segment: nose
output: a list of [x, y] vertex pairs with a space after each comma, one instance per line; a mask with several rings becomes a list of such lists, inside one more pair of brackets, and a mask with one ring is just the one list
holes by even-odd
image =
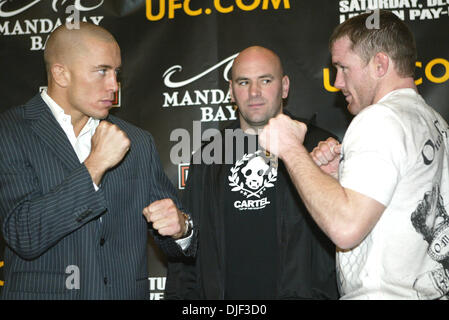
[[259, 83], [257, 82], [253, 82], [255, 83], [250, 84], [249, 93], [251, 97], [255, 97], [259, 96], [261, 92]]
[[337, 72], [334, 84], [334, 88], [335, 87], [339, 89], [343, 89], [345, 87], [345, 83], [343, 75], [341, 70], [339, 69], [337, 69]]
[[110, 76], [108, 77], [107, 86], [107, 90], [113, 92], [114, 92], [118, 91], [118, 87], [119, 87], [117, 79], [117, 76], [115, 72], [111, 72]]

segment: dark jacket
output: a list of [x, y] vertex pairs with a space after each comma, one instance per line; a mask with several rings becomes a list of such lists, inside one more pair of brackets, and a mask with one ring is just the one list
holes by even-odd
[[[335, 247], [314, 222], [308, 213], [287, 173], [285, 166], [279, 161], [276, 192], [277, 228], [279, 255], [279, 267], [276, 298], [281, 299], [338, 299], [336, 280], [335, 259]], [[190, 166], [186, 188], [183, 195], [183, 204], [194, 216], [194, 220], [199, 228], [199, 241], [196, 259], [169, 260], [165, 295], [165, 299], [224, 299], [225, 267], [224, 245], [225, 241], [224, 226], [224, 185], [216, 182], [224, 181], [225, 170], [226, 166], [218, 164], [199, 164]], [[334, 135], [309, 124], [305, 145], [310, 152], [319, 142]], [[238, 128], [238, 121], [231, 127]]]
[[[153, 139], [149, 133], [111, 115], [107, 120], [115, 124], [125, 131], [131, 141], [131, 149], [122, 162], [104, 175], [99, 190], [95, 192], [91, 178], [84, 164], [80, 163], [66, 135], [41, 97], [37, 95], [24, 106], [10, 109], [0, 116], [0, 217], [3, 235], [6, 242], [4, 271], [5, 281], [1, 297], [7, 299], [149, 299], [148, 287], [147, 244], [149, 226], [142, 214], [143, 208], [155, 200], [170, 197], [176, 201], [176, 190], [166, 176], [160, 163]], [[178, 245], [170, 238], [160, 236], [150, 228], [155, 241], [167, 255], [183, 255]], [[194, 252], [195, 239], [191, 247]]]

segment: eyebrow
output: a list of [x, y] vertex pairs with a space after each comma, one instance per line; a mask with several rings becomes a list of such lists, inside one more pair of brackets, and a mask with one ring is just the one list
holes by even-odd
[[98, 65], [93, 68], [98, 69], [111, 69], [120, 70], [121, 68], [121, 66], [120, 66], [116, 68], [111, 67], [113, 66], [107, 65], [101, 64], [103, 65]]
[[[271, 78], [271, 79], [275, 78], [274, 75], [270, 74], [263, 74], [265, 75], [261, 75], [256, 78], [258, 79], [267, 78]], [[234, 80], [236, 81], [249, 80], [249, 79], [250, 78], [242, 76], [244, 77], [238, 77]]]
[[258, 77], [259, 79], [262, 78], [275, 78], [275, 76], [271, 74], [266, 74], [262, 75]]
[[336, 62], [332, 62], [332, 65], [335, 67], [342, 67], [343, 65], [343, 64], [337, 61]]

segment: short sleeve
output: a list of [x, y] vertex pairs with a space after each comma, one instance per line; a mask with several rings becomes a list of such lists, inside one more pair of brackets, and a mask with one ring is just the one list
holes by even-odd
[[353, 120], [343, 140], [342, 155], [339, 171], [340, 182], [343, 187], [356, 191], [377, 201], [387, 206], [390, 202], [400, 178], [407, 157], [406, 138], [406, 132], [398, 115], [388, 108], [379, 105], [375, 105], [366, 109]]

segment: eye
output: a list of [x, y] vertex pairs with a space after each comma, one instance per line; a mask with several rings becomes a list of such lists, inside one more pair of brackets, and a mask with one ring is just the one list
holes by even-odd
[[262, 79], [262, 84], [267, 84], [271, 83], [271, 79], [267, 78], [266, 79]]
[[107, 71], [107, 69], [100, 69], [96, 71], [100, 74], [100, 75], [105, 76]]
[[243, 86], [247, 85], [248, 83], [248, 81], [246, 80], [240, 80], [242, 81], [238, 81], [238, 85]]

